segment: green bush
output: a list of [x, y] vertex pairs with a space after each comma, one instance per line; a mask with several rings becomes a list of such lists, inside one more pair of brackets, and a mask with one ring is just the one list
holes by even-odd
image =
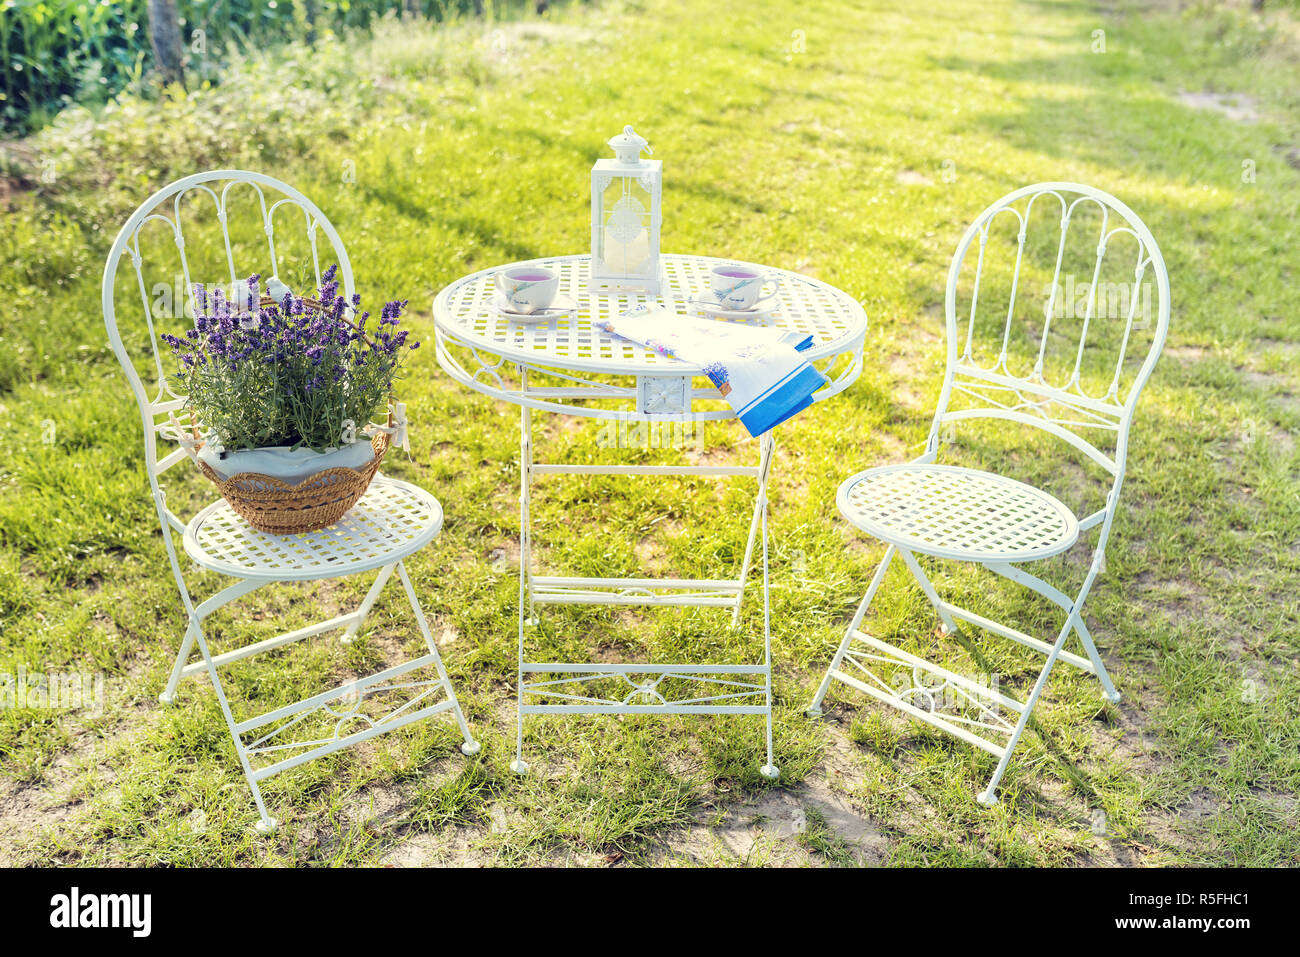
[[[147, 0], [108, 3], [91, 0], [0, 0], [0, 127], [21, 133], [44, 125], [52, 115], [74, 103], [102, 103], [129, 85], [139, 85], [153, 63], [148, 34]], [[217, 78], [221, 64], [237, 51], [292, 39], [311, 39], [348, 28], [367, 29], [379, 18], [403, 9], [399, 0], [178, 0], [181, 31], [186, 48], [187, 71], [198, 82]], [[419, 0], [423, 15], [441, 21], [474, 10], [474, 0]]]

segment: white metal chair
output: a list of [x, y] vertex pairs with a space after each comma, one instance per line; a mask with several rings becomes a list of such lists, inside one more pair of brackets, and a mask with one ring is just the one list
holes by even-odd
[[[189, 418], [184, 399], [169, 388], [155, 328], [154, 306], [164, 292], [177, 298], [174, 317], [183, 322], [180, 297], [192, 297], [191, 262], [199, 236], [186, 243], [185, 214], [193, 213], [198, 233], [203, 212], [215, 217], [203, 239], [217, 252], [219, 275], [197, 274], [196, 281], [234, 281], [258, 270], [274, 274], [287, 246], [303, 241], [319, 284], [321, 272], [316, 235], [322, 230], [331, 247], [345, 295], [354, 293], [350, 263], [337, 232], [315, 205], [290, 186], [258, 173], [222, 169], [182, 178], [155, 193], [127, 220], [109, 252], [102, 284], [103, 310], [110, 343], [125, 372], [141, 413], [147, 471], [169, 561], [189, 621], [161, 702], [171, 705], [181, 678], [206, 672], [214, 689], [259, 813], [258, 830], [268, 834], [276, 827], [263, 802], [259, 782], [279, 772], [450, 709], [463, 736], [462, 752], [478, 752], [402, 560], [434, 540], [441, 528], [444, 512], [435, 497], [412, 485], [378, 475], [357, 505], [338, 523], [314, 533], [278, 536], [258, 532], [237, 516], [223, 499], [205, 507], [186, 524], [168, 507], [160, 476], [191, 453], [182, 445], [159, 457], [158, 441], [177, 442]], [[417, 658], [242, 721], [234, 717], [218, 668], [335, 629], [343, 629], [342, 642], [352, 641], [395, 570], [428, 650]], [[211, 654], [202, 623], [219, 608], [269, 583], [337, 578], [377, 570], [377, 576], [357, 610], [216, 655]], [[115, 296], [117, 272], [124, 254], [133, 265], [144, 310], [143, 332], [149, 348], [145, 374], [157, 379], [148, 390], [119, 330]], [[185, 552], [199, 567], [238, 579], [196, 605], [182, 574], [173, 532], [181, 534]], [[175, 273], [151, 270], [164, 283], [151, 285], [146, 281], [140, 234], [156, 230], [164, 241], [156, 258], [164, 258], [168, 238], [174, 243]], [[232, 213], [247, 208], [249, 260], [236, 267], [239, 239], [232, 240]], [[282, 256], [277, 258], [276, 217], [301, 235], [282, 239]], [[196, 644], [201, 659], [189, 661]]]
[[[807, 712], [816, 717], [833, 679], [996, 755], [1000, 761], [979, 801], [989, 805], [1053, 667], [1059, 659], [1097, 677], [1110, 702], [1119, 698], [1083, 619], [1082, 607], [1104, 563], [1105, 547], [1117, 509], [1135, 406], [1166, 339], [1170, 308], [1167, 269], [1150, 231], [1127, 206], [1104, 192], [1075, 183], [1044, 183], [1016, 190], [986, 208], [963, 236], [949, 269], [946, 302], [946, 375], [924, 453], [911, 464], [870, 468], [851, 477], [838, 490], [837, 505], [847, 520], [888, 546]], [[950, 634], [958, 619], [1043, 653], [1047, 660], [1025, 702], [1000, 692], [996, 684], [958, 675], [863, 632], [864, 617], [895, 556], [901, 557]], [[956, 423], [974, 420], [1034, 426], [1061, 440], [1101, 469], [1109, 489], [1103, 506], [1081, 518], [1056, 497], [1034, 486], [991, 472], [937, 463], [942, 441], [949, 444]], [[1045, 597], [1063, 610], [1066, 619], [1052, 643], [942, 600], [915, 554], [976, 563]], [[1078, 592], [1072, 596], [1016, 566], [1066, 552], [1086, 530], [1100, 529], [1090, 564]], [[1038, 244], [1029, 243], [1032, 226], [1049, 226], [1042, 248], [1056, 251], [1043, 312], [1036, 320], [1018, 308], [1017, 295], [1029, 283], [1021, 269]], [[980, 283], [989, 283], [998, 248], [1015, 264], [1001, 286], [1008, 308], [981, 322]], [[957, 311], [967, 251], [979, 239], [969, 290], [970, 312], [960, 331]], [[1123, 283], [1103, 281], [1107, 249], [1123, 246], [1133, 254], [1119, 259]], [[1067, 253], [1079, 252], [1086, 282], [1077, 284], [1062, 270]], [[1005, 243], [989, 242], [999, 224], [1015, 229]], [[1086, 657], [1064, 650], [1071, 633], [1077, 635]], [[1148, 269], [1155, 281], [1159, 303], [1152, 320]], [[1070, 227], [1082, 219], [1096, 225], [1081, 236]]]

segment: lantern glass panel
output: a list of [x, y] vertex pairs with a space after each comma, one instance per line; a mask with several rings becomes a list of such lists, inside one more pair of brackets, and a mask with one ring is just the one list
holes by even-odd
[[637, 176], [612, 176], [601, 194], [601, 227], [598, 233], [600, 272], [628, 276], [648, 276], [652, 268], [650, 241], [652, 195]]

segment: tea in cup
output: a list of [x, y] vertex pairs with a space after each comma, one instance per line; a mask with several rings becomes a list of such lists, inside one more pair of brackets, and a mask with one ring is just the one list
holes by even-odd
[[524, 314], [528, 314], [547, 309], [555, 299], [558, 291], [559, 277], [556, 272], [546, 267], [533, 265], [522, 265], [509, 268], [497, 273], [495, 277], [496, 286], [511, 310]]
[[[710, 275], [710, 288], [719, 308], [741, 311], [748, 311], [773, 298], [777, 293], [778, 278], [766, 275], [755, 268], [733, 264], [723, 264], [712, 268]], [[763, 286], [769, 281], [774, 284], [771, 292], [762, 295]]]

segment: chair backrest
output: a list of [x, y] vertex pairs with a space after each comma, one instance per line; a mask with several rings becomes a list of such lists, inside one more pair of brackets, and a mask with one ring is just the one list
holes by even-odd
[[994, 419], [1034, 426], [1070, 444], [1115, 477], [1111, 507], [1123, 475], [1129, 430], [1139, 395], [1153, 369], [1167, 336], [1170, 308], [1168, 275], [1160, 250], [1148, 229], [1126, 205], [1100, 190], [1074, 183], [1042, 183], [1012, 191], [985, 209], [964, 234], [950, 266], [945, 302], [947, 355], [945, 378], [926, 452], [933, 455], [948, 424], [973, 419]]
[[[349, 299], [354, 290], [350, 263], [337, 231], [314, 204], [289, 185], [259, 173], [237, 170], [216, 170], [184, 177], [155, 192], [126, 221], [109, 251], [102, 282], [102, 307], [110, 343], [126, 375], [143, 420], [147, 471], [164, 520], [178, 527], [178, 520], [162, 506], [157, 477], [186, 456], [181, 447], [159, 459], [156, 439], [176, 438], [172, 417], [182, 410], [186, 399], [169, 388], [160, 333], [182, 334], [193, 320], [193, 282], [232, 284], [256, 272], [266, 277], [277, 275], [288, 250], [298, 250], [302, 260], [309, 260], [318, 285], [323, 271], [316, 233], [323, 231], [333, 253], [324, 263], [337, 262], [340, 287]], [[118, 289], [117, 279], [122, 259], [131, 260], [144, 323], [131, 327], [119, 322], [118, 297], [135, 293]], [[129, 349], [123, 332], [134, 330], [146, 341], [131, 340]], [[124, 320], [137, 312], [134, 307], [121, 313]], [[139, 356], [143, 374], [132, 355]]]

